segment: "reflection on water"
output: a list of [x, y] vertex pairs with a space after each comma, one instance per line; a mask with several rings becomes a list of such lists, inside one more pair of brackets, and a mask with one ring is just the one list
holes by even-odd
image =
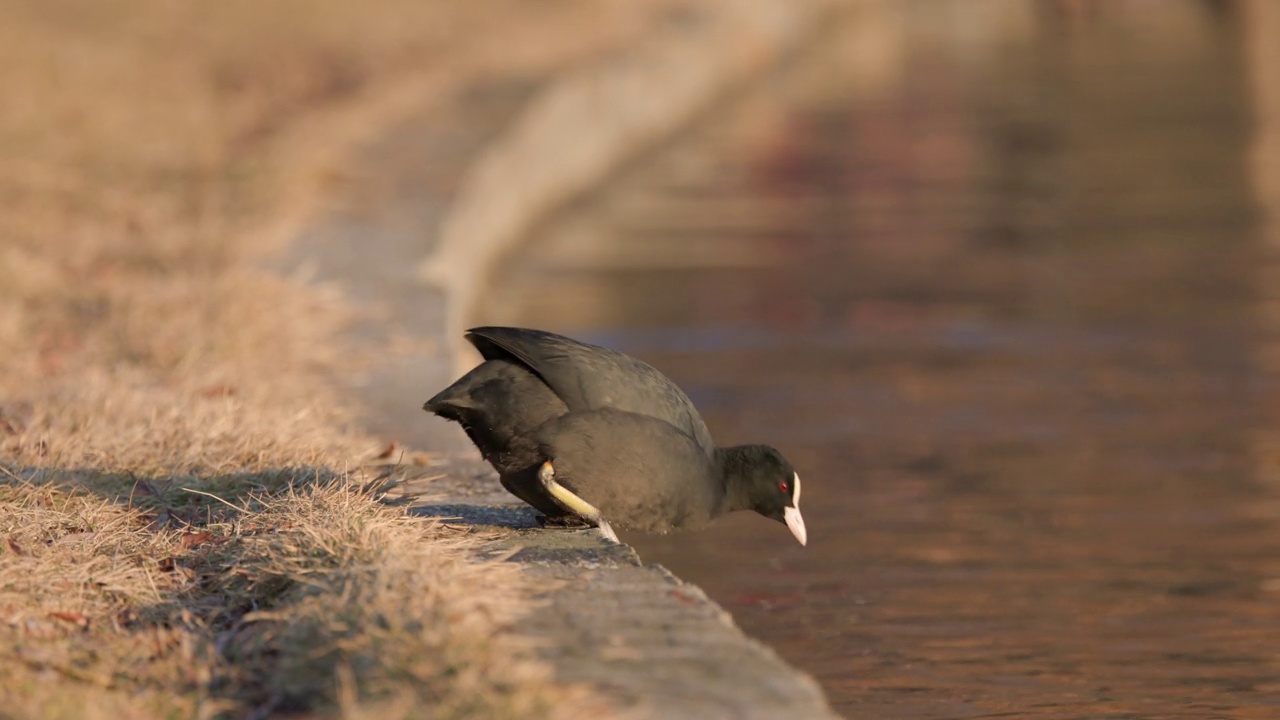
[[663, 368], [688, 390], [721, 442], [771, 441], [801, 469], [810, 546], [798, 548], [783, 527], [753, 515], [728, 518], [703, 534], [633, 539], [643, 557], [700, 584], [754, 634], [821, 680], [838, 710], [850, 717], [1280, 717], [1280, 498], [1277, 492], [1277, 396], [1273, 270], [1251, 180], [1266, 163], [1250, 157], [1258, 74], [1249, 70], [1239, 2], [886, 3], [854, 16], [791, 69], [541, 230], [500, 275], [482, 321], [546, 326], [630, 351]]

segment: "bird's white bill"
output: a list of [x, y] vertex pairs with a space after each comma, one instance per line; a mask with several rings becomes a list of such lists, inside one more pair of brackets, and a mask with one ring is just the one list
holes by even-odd
[[784, 521], [795, 537], [803, 547], [807, 543], [807, 534], [804, 521], [798, 507], [784, 507]]

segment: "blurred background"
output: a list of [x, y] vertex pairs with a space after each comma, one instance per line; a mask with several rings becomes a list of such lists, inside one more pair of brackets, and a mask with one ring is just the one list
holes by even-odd
[[[852, 0], [778, 67], [723, 96], [685, 126], [537, 224], [489, 277], [469, 322], [534, 325], [616, 348], [650, 361], [688, 390], [720, 444], [770, 442], [800, 469], [810, 546], [798, 548], [783, 527], [744, 513], [695, 536], [623, 538], [724, 604], [744, 629], [820, 680], [838, 711], [850, 717], [938, 718], [1019, 717], [1273, 718], [1280, 710], [1280, 3], [1262, 0]], [[125, 462], [203, 468], [226, 456], [217, 441], [157, 449], [123, 430], [163, 408], [235, 397], [237, 412], [287, 414], [325, 382], [338, 388], [361, 369], [331, 343], [343, 312], [262, 276], [263, 258], [327, 192], [378, 194], [335, 162], [423, 97], [467, 98], [467, 143], [481, 144], [556, 70], [622, 48], [660, 16], [681, 21], [698, 0], [653, 2], [203, 2], [0, 2], [0, 448], [23, 464]], [[430, 165], [399, 193], [422, 206], [458, 192], [457, 159]], [[310, 425], [263, 454], [246, 451], [244, 463], [289, 463]], [[393, 227], [411, 246], [426, 215]], [[55, 441], [70, 426], [89, 435], [88, 447]], [[439, 158], [465, 142], [431, 134]], [[29, 442], [26, 425], [52, 428], [52, 441]], [[441, 101], [419, 116], [439, 117], [455, 105]]]
[[1280, 530], [1277, 380], [1277, 208], [1280, 6], [1271, 3], [1178, 1], [942, 2], [877, 3], [831, 27], [786, 67], [707, 115], [671, 146], [640, 160], [592, 196], [555, 215], [505, 262], [476, 321], [544, 326], [642, 356], [686, 388], [720, 443], [770, 442], [798, 466], [811, 541], [804, 549], [761, 517], [730, 517], [698, 537], [629, 537], [643, 556], [706, 588], [749, 631], [822, 680], [836, 708], [850, 717], [1267, 717], [1280, 712]]

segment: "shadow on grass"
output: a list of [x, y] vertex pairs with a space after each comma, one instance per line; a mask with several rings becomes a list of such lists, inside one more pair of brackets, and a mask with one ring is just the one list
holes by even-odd
[[84, 685], [172, 695], [174, 703], [226, 709], [244, 718], [311, 710], [333, 694], [334, 669], [343, 661], [326, 630], [314, 618], [289, 611], [314, 591], [298, 581], [311, 569], [339, 568], [347, 559], [340, 547], [324, 558], [327, 548], [304, 548], [308, 555], [300, 562], [299, 540], [287, 539], [289, 531], [312, 532], [316, 517], [287, 511], [325, 493], [358, 495], [375, 491], [331, 470], [313, 467], [283, 468], [246, 473], [144, 477], [135, 473], [37, 467], [10, 468], [0, 463], [0, 504], [13, 521], [7, 539], [10, 565], [23, 571], [15, 582], [6, 582], [12, 614], [27, 618], [28, 636], [14, 635], [12, 647], [0, 636], [0, 650], [39, 675], [56, 674]]
[[0, 485], [15, 486], [25, 484], [48, 487], [71, 493], [88, 492], [106, 501], [145, 512], [170, 512], [176, 526], [206, 524], [215, 518], [226, 519], [228, 512], [243, 512], [262, 507], [265, 501], [309, 487], [322, 486], [345, 481], [344, 475], [322, 467], [288, 467], [241, 473], [209, 474], [192, 473], [152, 476], [141, 473], [47, 467], [27, 467], [11, 468], [0, 465]]
[[539, 513], [507, 492], [487, 463], [475, 460], [455, 459], [425, 471], [416, 471], [412, 468], [388, 468], [389, 480], [397, 485], [405, 502], [411, 505], [409, 513], [416, 517], [437, 519], [452, 525], [466, 525], [480, 527], [501, 527], [520, 530], [541, 527], [537, 520]]
[[[69, 492], [88, 492], [106, 501], [145, 513], [151, 530], [170, 529], [192, 529], [233, 520], [258, 511], [280, 497], [312, 488], [352, 483], [351, 477], [324, 467], [286, 467], [247, 473], [147, 476], [132, 472], [105, 472], [100, 470], [35, 467], [6, 470], [0, 465], [0, 486], [24, 483], [55, 488]], [[353, 485], [387, 505], [410, 505], [409, 515], [457, 524], [525, 529], [541, 527], [538, 512], [507, 494], [494, 476], [464, 463], [430, 475], [413, 466], [371, 466], [360, 473], [362, 481]], [[401, 487], [411, 487], [425, 477], [431, 482], [416, 492], [400, 492]]]
[[[492, 533], [459, 531], [451, 525], [537, 527], [533, 509], [509, 504], [495, 478], [444, 473], [415, 477], [420, 494], [388, 495], [399, 471], [411, 475], [424, 471], [377, 466], [343, 474], [321, 468], [280, 468], [247, 474], [144, 476], [134, 473], [8, 467], [0, 462], [0, 531], [0, 572], [9, 622], [0, 628], [0, 706], [6, 706], [11, 688], [41, 686], [46, 694], [36, 699], [13, 696], [44, 713], [52, 702], [76, 705], [146, 701], [153, 717], [251, 717], [328, 712], [366, 701], [438, 709], [437, 717], [525, 718], [541, 702], [542, 685], [511, 681], [518, 660], [493, 642], [496, 614], [513, 598], [494, 590], [524, 583], [510, 550]], [[524, 559], [595, 561], [623, 549], [606, 546], [596, 533], [549, 530], [513, 554]], [[114, 715], [137, 716], [135, 703]]]

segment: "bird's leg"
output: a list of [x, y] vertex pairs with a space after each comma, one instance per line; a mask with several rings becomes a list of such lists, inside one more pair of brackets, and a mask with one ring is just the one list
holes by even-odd
[[551, 462], [547, 461], [543, 464], [538, 473], [538, 478], [549, 495], [566, 508], [597, 526], [605, 538], [614, 542], [619, 542], [616, 534], [597, 508], [560, 484], [555, 479], [555, 472]]
[[527, 473], [522, 472], [503, 475], [499, 477], [500, 482], [507, 491], [541, 513], [538, 518], [552, 519], [553, 525], [555, 520], [560, 518], [577, 520], [572, 514], [549, 497], [540, 492], [540, 482], [530, 480]]

